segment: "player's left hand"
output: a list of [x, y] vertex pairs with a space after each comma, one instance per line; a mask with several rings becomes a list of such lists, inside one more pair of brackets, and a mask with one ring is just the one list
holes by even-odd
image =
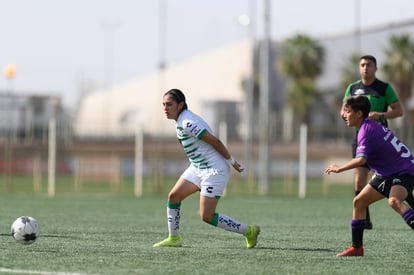
[[245, 168], [240, 164], [236, 161], [235, 161], [233, 165], [234, 169], [236, 169], [239, 173], [243, 172]]
[[339, 166], [335, 164], [332, 164], [330, 165], [326, 168], [325, 173], [329, 175], [331, 172], [335, 173], [339, 173]]

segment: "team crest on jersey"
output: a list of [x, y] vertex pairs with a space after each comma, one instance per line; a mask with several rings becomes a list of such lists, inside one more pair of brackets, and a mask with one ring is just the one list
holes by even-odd
[[357, 95], [361, 95], [365, 94], [365, 91], [362, 89], [357, 89], [354, 94]]

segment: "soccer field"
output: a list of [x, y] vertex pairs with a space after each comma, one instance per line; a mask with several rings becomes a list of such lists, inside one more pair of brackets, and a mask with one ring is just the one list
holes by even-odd
[[[371, 207], [374, 230], [365, 232], [365, 257], [338, 258], [334, 256], [351, 244], [350, 226], [352, 197], [328, 198], [309, 198], [305, 199], [268, 197], [223, 197], [217, 210], [249, 224], [259, 224], [262, 229], [257, 248], [246, 250], [244, 238], [240, 235], [224, 231], [203, 223], [198, 216], [198, 194], [183, 202], [181, 228], [183, 248], [153, 248], [152, 244], [167, 236], [165, 197], [152, 197], [136, 198], [125, 196], [63, 196], [52, 198], [41, 196], [1, 195], [0, 220], [0, 273], [7, 274], [412, 274], [412, 264], [413, 246], [413, 232], [387, 205], [385, 199]], [[41, 226], [41, 236], [34, 244], [26, 246], [16, 243], [10, 235], [10, 226], [14, 219], [22, 215], [30, 215], [36, 218]]]

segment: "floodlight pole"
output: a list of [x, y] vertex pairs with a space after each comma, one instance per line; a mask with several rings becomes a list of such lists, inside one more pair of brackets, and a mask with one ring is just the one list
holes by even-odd
[[104, 33], [104, 66], [103, 64], [104, 70], [104, 90], [108, 89], [112, 84], [112, 78], [114, 54], [114, 32], [118, 29], [120, 25], [119, 21], [114, 21], [110, 22], [105, 21], [100, 24]]
[[16, 74], [16, 67], [12, 64], [8, 64], [4, 69], [4, 75], [6, 78], [8, 86], [7, 85], [7, 90], [11, 103], [9, 108], [11, 117], [8, 121], [7, 135], [4, 153], [4, 162], [5, 160], [4, 169], [4, 175], [5, 185], [7, 190], [11, 188], [12, 160], [12, 145], [14, 136], [14, 132], [13, 127], [15, 127], [15, 104], [14, 99], [12, 93], [13, 90], [12, 85], [12, 81]]
[[[168, 0], [159, 0], [159, 43], [158, 48], [159, 52], [158, 75], [157, 85], [156, 90], [154, 94], [158, 96], [165, 92], [166, 82], [166, 61], [168, 37]], [[163, 186], [164, 174], [162, 153], [163, 149], [163, 139], [159, 136], [156, 140], [157, 142], [154, 165], [153, 170], [153, 181], [155, 186], [158, 192]], [[160, 133], [159, 135], [164, 136], [164, 127], [161, 125], [159, 125]]]
[[270, 143], [269, 139], [270, 133], [269, 117], [270, 112], [269, 99], [269, 68], [270, 46], [270, 0], [264, 0], [264, 34], [260, 49], [260, 71], [261, 75], [260, 96], [260, 137], [260, 173], [259, 177], [260, 179], [259, 194], [268, 194], [270, 190], [269, 176], [270, 164]]
[[361, 14], [361, 1], [359, 0], [354, 0], [355, 8], [355, 52], [358, 54], [360, 54], [361, 50], [361, 28], [360, 24]]
[[255, 38], [254, 25], [255, 19], [256, 5], [255, 0], [249, 0], [249, 22], [247, 26], [248, 28], [248, 37], [250, 41], [251, 45], [250, 50], [250, 69], [249, 76], [247, 79], [246, 107], [247, 123], [246, 131], [245, 150], [245, 156], [246, 172], [249, 191], [253, 191], [254, 179], [254, 168], [255, 162], [253, 156], [253, 146], [254, 120], [254, 99], [255, 77], [255, 69], [254, 65], [255, 57]]

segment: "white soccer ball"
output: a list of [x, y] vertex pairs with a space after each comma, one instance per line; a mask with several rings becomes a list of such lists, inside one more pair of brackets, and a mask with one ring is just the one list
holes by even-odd
[[28, 216], [21, 216], [15, 220], [11, 226], [11, 232], [12, 236], [17, 243], [28, 245], [34, 243], [38, 237], [40, 233], [40, 226], [36, 219], [32, 217]]

